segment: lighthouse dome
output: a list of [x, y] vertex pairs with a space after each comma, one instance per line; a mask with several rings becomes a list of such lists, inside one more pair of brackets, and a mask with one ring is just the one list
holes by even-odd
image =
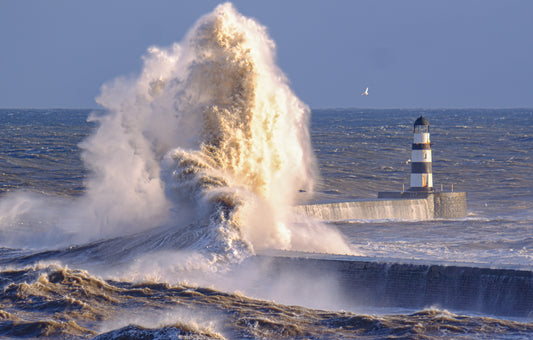
[[427, 119], [422, 116], [418, 117], [414, 123], [414, 126], [421, 125], [429, 126], [429, 123]]

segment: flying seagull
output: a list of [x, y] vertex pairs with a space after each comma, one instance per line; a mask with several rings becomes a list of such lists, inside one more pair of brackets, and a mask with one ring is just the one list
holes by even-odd
[[368, 94], [368, 86], [366, 89], [361, 95], [363, 95], [367, 96]]

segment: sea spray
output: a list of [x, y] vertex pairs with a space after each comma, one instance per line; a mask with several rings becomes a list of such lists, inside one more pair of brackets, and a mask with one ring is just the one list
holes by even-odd
[[[149, 169], [158, 169], [162, 163], [161, 176], [165, 185], [166, 195], [178, 209], [184, 206], [194, 209], [194, 218], [180, 224], [191, 224], [183, 229], [184, 237], [192, 241], [189, 247], [237, 256], [266, 247], [290, 249], [302, 241], [303, 232], [291, 224], [292, 207], [299, 190], [312, 191], [315, 175], [315, 163], [311, 149], [308, 129], [309, 109], [293, 94], [284, 75], [275, 63], [275, 45], [262, 25], [239, 14], [231, 4], [223, 4], [197, 22], [183, 41], [168, 48], [151, 47], [144, 59], [144, 68], [140, 76], [133, 80], [118, 80], [104, 87], [97, 101], [122, 119], [122, 129], [131, 129], [134, 143], [128, 143], [134, 153], [147, 157], [142, 167], [146, 173], [144, 180], [132, 183], [154, 184], [147, 180]], [[339, 236], [335, 241], [319, 248], [335, 247], [345, 249]], [[299, 234], [299, 241], [293, 238], [294, 233]]]
[[103, 86], [97, 101], [106, 111], [93, 113], [89, 119], [99, 124], [96, 132], [81, 144], [83, 160], [91, 174], [86, 181], [86, 193], [64, 209], [55, 207], [51, 211], [62, 219], [48, 223], [62, 231], [68, 231], [72, 243], [140, 232], [156, 227], [173, 228], [182, 239], [173, 242], [190, 251], [199, 251], [237, 259], [243, 258], [257, 249], [270, 248], [347, 252], [348, 248], [339, 235], [319, 223], [294, 223], [292, 208], [299, 191], [312, 192], [316, 169], [308, 131], [310, 109], [292, 93], [285, 76], [275, 63], [275, 45], [263, 26], [237, 12], [230, 3], [216, 6], [214, 11], [198, 20], [183, 41], [167, 48], [150, 47], [144, 61], [143, 69], [137, 77], [119, 78]]
[[[309, 109], [292, 93], [283, 74], [275, 64], [274, 44], [267, 35], [265, 28], [237, 13], [229, 3], [220, 6], [197, 23], [184, 42], [182, 51], [186, 51], [188, 67], [179, 67], [185, 74], [165, 82], [173, 89], [176, 112], [187, 121], [197, 122], [194, 126], [198, 128], [193, 149], [176, 148], [167, 155], [165, 169], [171, 176], [166, 180], [167, 188], [195, 199], [201, 224], [208, 224], [222, 236], [217, 239], [227, 242], [225, 248], [235, 250], [234, 241], [250, 249], [271, 247], [289, 249], [294, 247], [298, 241], [293, 238], [294, 229], [289, 220], [292, 205], [299, 190], [312, 191], [315, 165], [311, 150], [308, 129]], [[321, 249], [334, 245], [330, 243]]]

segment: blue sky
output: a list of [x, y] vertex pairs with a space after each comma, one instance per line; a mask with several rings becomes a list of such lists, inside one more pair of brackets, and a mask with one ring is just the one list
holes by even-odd
[[[501, 0], [450, 0], [446, 1], [348, 0], [321, 1], [299, 0], [283, 1], [279, 0], [257, 1], [233, 1], [236, 8], [246, 16], [255, 18], [268, 29], [277, 46], [278, 63], [291, 81], [291, 86], [298, 96], [312, 108], [354, 107], [363, 108], [396, 108], [533, 107], [533, 19], [533, 1]], [[101, 85], [116, 77], [140, 72], [142, 56], [151, 45], [165, 46], [181, 41], [187, 31], [199, 17], [213, 10], [220, 1], [183, 1], [93, 0], [89, 1], [55, 0], [0, 0], [0, 108], [93, 108]], [[370, 96], [359, 96], [368, 85]]]

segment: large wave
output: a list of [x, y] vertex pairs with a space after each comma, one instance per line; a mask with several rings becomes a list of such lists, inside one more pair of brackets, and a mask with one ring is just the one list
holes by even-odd
[[140, 231], [159, 226], [180, 228], [180, 235], [190, 250], [205, 250], [226, 256], [239, 258], [258, 249], [271, 248], [347, 252], [348, 248], [338, 234], [319, 224], [308, 221], [304, 224], [295, 222], [292, 210], [299, 191], [311, 192], [317, 172], [309, 135], [309, 108], [297, 98], [288, 85], [288, 80], [276, 64], [275, 45], [262, 25], [239, 14], [230, 3], [217, 6], [212, 13], [200, 18], [182, 41], [166, 48], [151, 47], [143, 59], [143, 68], [139, 76], [117, 79], [103, 86], [97, 101], [106, 111], [95, 113], [89, 118], [99, 124], [97, 131], [81, 144], [83, 160], [92, 173], [86, 184], [87, 192], [62, 216], [61, 223], [68, 229], [92, 236], [112, 236]]

